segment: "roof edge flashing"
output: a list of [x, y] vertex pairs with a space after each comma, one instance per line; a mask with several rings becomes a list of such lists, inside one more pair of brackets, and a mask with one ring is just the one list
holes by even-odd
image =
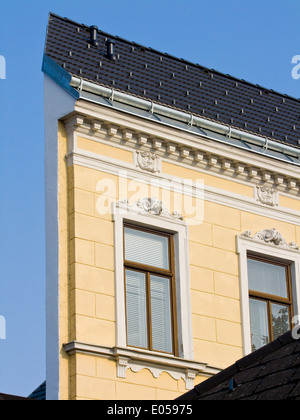
[[284, 154], [300, 158], [300, 149], [295, 148], [269, 139], [265, 137], [260, 137], [250, 133], [233, 128], [229, 125], [225, 125], [206, 119], [199, 117], [155, 103], [145, 99], [140, 98], [106, 87], [89, 82], [72, 76], [70, 82], [70, 86], [81, 91], [85, 91], [131, 106], [173, 119], [184, 123], [191, 124], [200, 128], [205, 128], [226, 136], [227, 137], [231, 137], [257, 145], [267, 149], [273, 150]]
[[42, 67], [42, 72], [48, 76], [53, 80], [72, 96], [76, 99], [79, 99], [80, 95], [79, 92], [70, 85], [72, 78], [71, 74], [65, 70], [52, 59], [44, 53]]

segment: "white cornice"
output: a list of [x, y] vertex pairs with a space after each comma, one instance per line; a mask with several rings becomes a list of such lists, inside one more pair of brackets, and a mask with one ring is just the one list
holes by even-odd
[[[83, 136], [92, 136], [94, 140], [124, 148], [128, 150], [147, 151], [153, 153], [166, 162], [174, 162], [187, 168], [200, 171], [253, 186], [266, 184], [285, 194], [295, 197], [299, 196], [300, 182], [300, 168], [281, 161], [277, 161], [267, 156], [257, 155], [241, 149], [236, 148], [228, 144], [216, 143], [215, 141], [187, 132], [183, 134], [180, 130], [156, 124], [150, 121], [141, 121], [136, 117], [125, 115], [106, 108], [101, 108], [101, 115], [98, 106], [80, 100], [75, 107], [77, 118], [72, 129]], [[74, 120], [74, 113], [66, 122], [70, 130], [72, 126], [69, 122]], [[94, 130], [96, 125], [98, 129]]]

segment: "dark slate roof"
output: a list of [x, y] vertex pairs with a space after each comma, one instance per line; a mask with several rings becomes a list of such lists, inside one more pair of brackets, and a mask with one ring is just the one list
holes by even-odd
[[300, 400], [300, 340], [294, 340], [290, 331], [280, 338], [237, 362], [232, 366], [206, 381], [200, 384], [186, 394], [179, 398], [181, 400]]
[[30, 394], [28, 398], [30, 398], [36, 400], [46, 400], [46, 381], [44, 382]]
[[[300, 135], [300, 100], [273, 91], [221, 73], [157, 51], [103, 32], [98, 30], [98, 47], [89, 44], [90, 32], [89, 27], [51, 13], [49, 19], [45, 50], [45, 54], [51, 58], [68, 72], [74, 76], [136, 96], [199, 116], [261, 136], [271, 138], [276, 141], [299, 147]], [[112, 39], [115, 43], [116, 60], [112, 60], [107, 57], [106, 39]]]

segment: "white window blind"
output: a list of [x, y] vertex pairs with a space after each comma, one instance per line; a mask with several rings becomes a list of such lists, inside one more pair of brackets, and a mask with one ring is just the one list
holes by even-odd
[[172, 351], [172, 326], [171, 311], [170, 292], [171, 294], [170, 285], [170, 279], [155, 276], [151, 276], [151, 306], [152, 328], [152, 344], [153, 350], [171, 353]]
[[157, 235], [139, 230], [129, 228], [125, 227], [125, 260], [163, 269], [169, 269], [169, 260], [168, 237]]
[[254, 291], [282, 297], [287, 299], [288, 295], [286, 275], [286, 269], [285, 267], [259, 261], [251, 259], [248, 259], [248, 267], [249, 285], [249, 289]]
[[252, 346], [252, 350], [255, 351], [265, 345], [269, 343], [269, 334], [268, 319], [267, 304], [266, 302], [254, 299], [250, 299], [250, 310], [251, 326]]
[[144, 348], [148, 348], [147, 314], [146, 282], [145, 274], [130, 270], [126, 270], [126, 302], [127, 324], [127, 342], [129, 346]]

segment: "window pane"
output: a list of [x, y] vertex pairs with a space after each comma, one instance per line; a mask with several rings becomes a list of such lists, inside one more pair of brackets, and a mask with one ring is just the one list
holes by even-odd
[[144, 348], [148, 348], [147, 314], [146, 293], [146, 279], [144, 274], [126, 269], [126, 302], [127, 324], [127, 342], [129, 346]]
[[272, 304], [272, 318], [273, 330], [274, 340], [290, 330], [290, 320], [289, 309], [287, 306], [283, 305], [276, 304]]
[[263, 301], [252, 299], [250, 299], [250, 314], [251, 326], [252, 346], [252, 350], [255, 351], [269, 343], [269, 333], [268, 320], [267, 307], [267, 303]]
[[286, 272], [286, 268], [272, 264], [259, 261], [251, 259], [248, 259], [248, 266], [249, 288], [250, 290], [265, 293], [265, 294], [279, 296], [284, 298], [288, 298], [287, 281]]
[[152, 344], [153, 350], [172, 353], [172, 326], [170, 286], [170, 279], [155, 276], [151, 276], [151, 306], [152, 328]]
[[129, 228], [125, 228], [125, 259], [128, 261], [144, 264], [146, 265], [164, 269], [169, 269], [169, 241], [167, 237], [157, 235], [142, 231]]

